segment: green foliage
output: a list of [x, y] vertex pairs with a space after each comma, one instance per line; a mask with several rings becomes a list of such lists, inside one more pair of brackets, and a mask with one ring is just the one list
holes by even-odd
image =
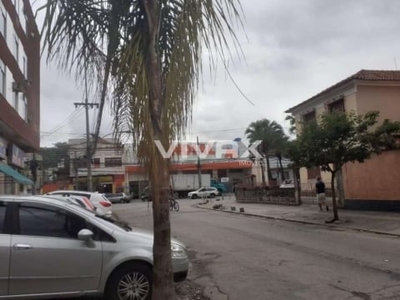
[[362, 116], [351, 113], [345, 113], [337, 111], [323, 114], [318, 122], [308, 122], [304, 124], [301, 133], [296, 141], [291, 142], [289, 154], [291, 159], [298, 165], [309, 167], [312, 166], [320, 166], [322, 170], [334, 173], [340, 169], [345, 163], [352, 162], [363, 162], [371, 157], [374, 153], [378, 154], [387, 149], [392, 149], [396, 148], [396, 141], [393, 134], [400, 132], [400, 123], [387, 120], [378, 126], [378, 122], [379, 112], [373, 111]]
[[[284, 172], [282, 164], [282, 156], [285, 151], [288, 140], [288, 137], [286, 136], [282, 126], [275, 121], [271, 121], [267, 119], [262, 119], [251, 123], [245, 132], [245, 133], [251, 145], [252, 144], [257, 141], [261, 141], [261, 144], [257, 147], [260, 154], [267, 158], [267, 171], [269, 179], [273, 178], [272, 177], [271, 170], [269, 163], [268, 157], [272, 156], [276, 156], [278, 158], [280, 165], [282, 179], [284, 179]], [[262, 179], [264, 184], [266, 184], [264, 175], [263, 163], [261, 159], [262, 174], [263, 178]], [[255, 160], [251, 156], [250, 159]]]
[[44, 169], [51, 168], [55, 168], [57, 167], [59, 162], [63, 159], [66, 161], [70, 160], [69, 159], [68, 150], [68, 144], [66, 143], [57, 143], [52, 147], [46, 148], [42, 148], [40, 149], [40, 153], [43, 159], [43, 167]]

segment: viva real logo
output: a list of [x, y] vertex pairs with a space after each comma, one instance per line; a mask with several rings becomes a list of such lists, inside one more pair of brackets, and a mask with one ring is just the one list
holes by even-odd
[[[195, 142], [173, 142], [166, 151], [160, 140], [155, 140], [154, 142], [156, 146], [163, 158], [168, 159], [172, 158], [172, 156], [177, 155], [183, 159], [188, 158], [189, 155], [196, 155], [201, 159], [205, 159], [211, 156], [215, 156], [215, 158], [240, 158], [247, 159], [251, 153], [256, 158], [262, 158], [262, 155], [258, 152], [257, 148], [261, 143], [261, 141], [257, 141], [248, 147], [241, 141], [219, 140], [213, 140], [199, 145]], [[239, 154], [239, 149], [245, 149], [244, 153]]]

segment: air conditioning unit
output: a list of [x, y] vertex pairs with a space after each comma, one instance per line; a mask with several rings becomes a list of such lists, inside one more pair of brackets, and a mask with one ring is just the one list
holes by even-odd
[[22, 93], [26, 92], [25, 91], [25, 85], [23, 83], [13, 82], [12, 85], [13, 92]]

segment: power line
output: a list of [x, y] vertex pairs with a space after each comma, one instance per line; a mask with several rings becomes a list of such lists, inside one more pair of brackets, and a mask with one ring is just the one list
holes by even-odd
[[246, 96], [242, 90], [238, 85], [231, 74], [227, 66], [223, 57], [223, 56], [219, 50], [217, 50], [223, 63], [225, 69], [229, 77], [236, 88], [239, 92], [248, 102], [254, 106], [256, 106], [254, 102], [253, 102]]
[[62, 122], [49, 133], [47, 134], [42, 135], [41, 138], [44, 139], [48, 138], [65, 126], [71, 123], [75, 120], [80, 117], [83, 111], [84, 110], [78, 109], [77, 109], [66, 119]]

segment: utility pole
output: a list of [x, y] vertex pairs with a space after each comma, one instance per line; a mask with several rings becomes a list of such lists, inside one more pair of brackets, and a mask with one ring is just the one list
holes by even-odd
[[[202, 186], [201, 174], [201, 170], [200, 157], [198, 152], [197, 154], [198, 158], [197, 163], [198, 174], [199, 188], [203, 187]], [[198, 135], [197, 137], [197, 143], [198, 149], [200, 149], [200, 145]]]
[[91, 166], [92, 162], [92, 155], [91, 151], [90, 138], [89, 114], [89, 107], [93, 109], [94, 107], [98, 108], [100, 104], [94, 103], [89, 103], [88, 100], [88, 92], [87, 81], [86, 68], [84, 69], [85, 73], [85, 102], [78, 103], [74, 103], [75, 107], [83, 106], [85, 107], [86, 123], [86, 148], [87, 170], [87, 185], [88, 191], [92, 192], [93, 190], [92, 170]]
[[74, 158], [73, 162], [75, 174], [75, 190], [78, 190], [78, 183], [79, 175], [78, 177], [78, 172], [77, 155], [75, 150], [74, 154]]

